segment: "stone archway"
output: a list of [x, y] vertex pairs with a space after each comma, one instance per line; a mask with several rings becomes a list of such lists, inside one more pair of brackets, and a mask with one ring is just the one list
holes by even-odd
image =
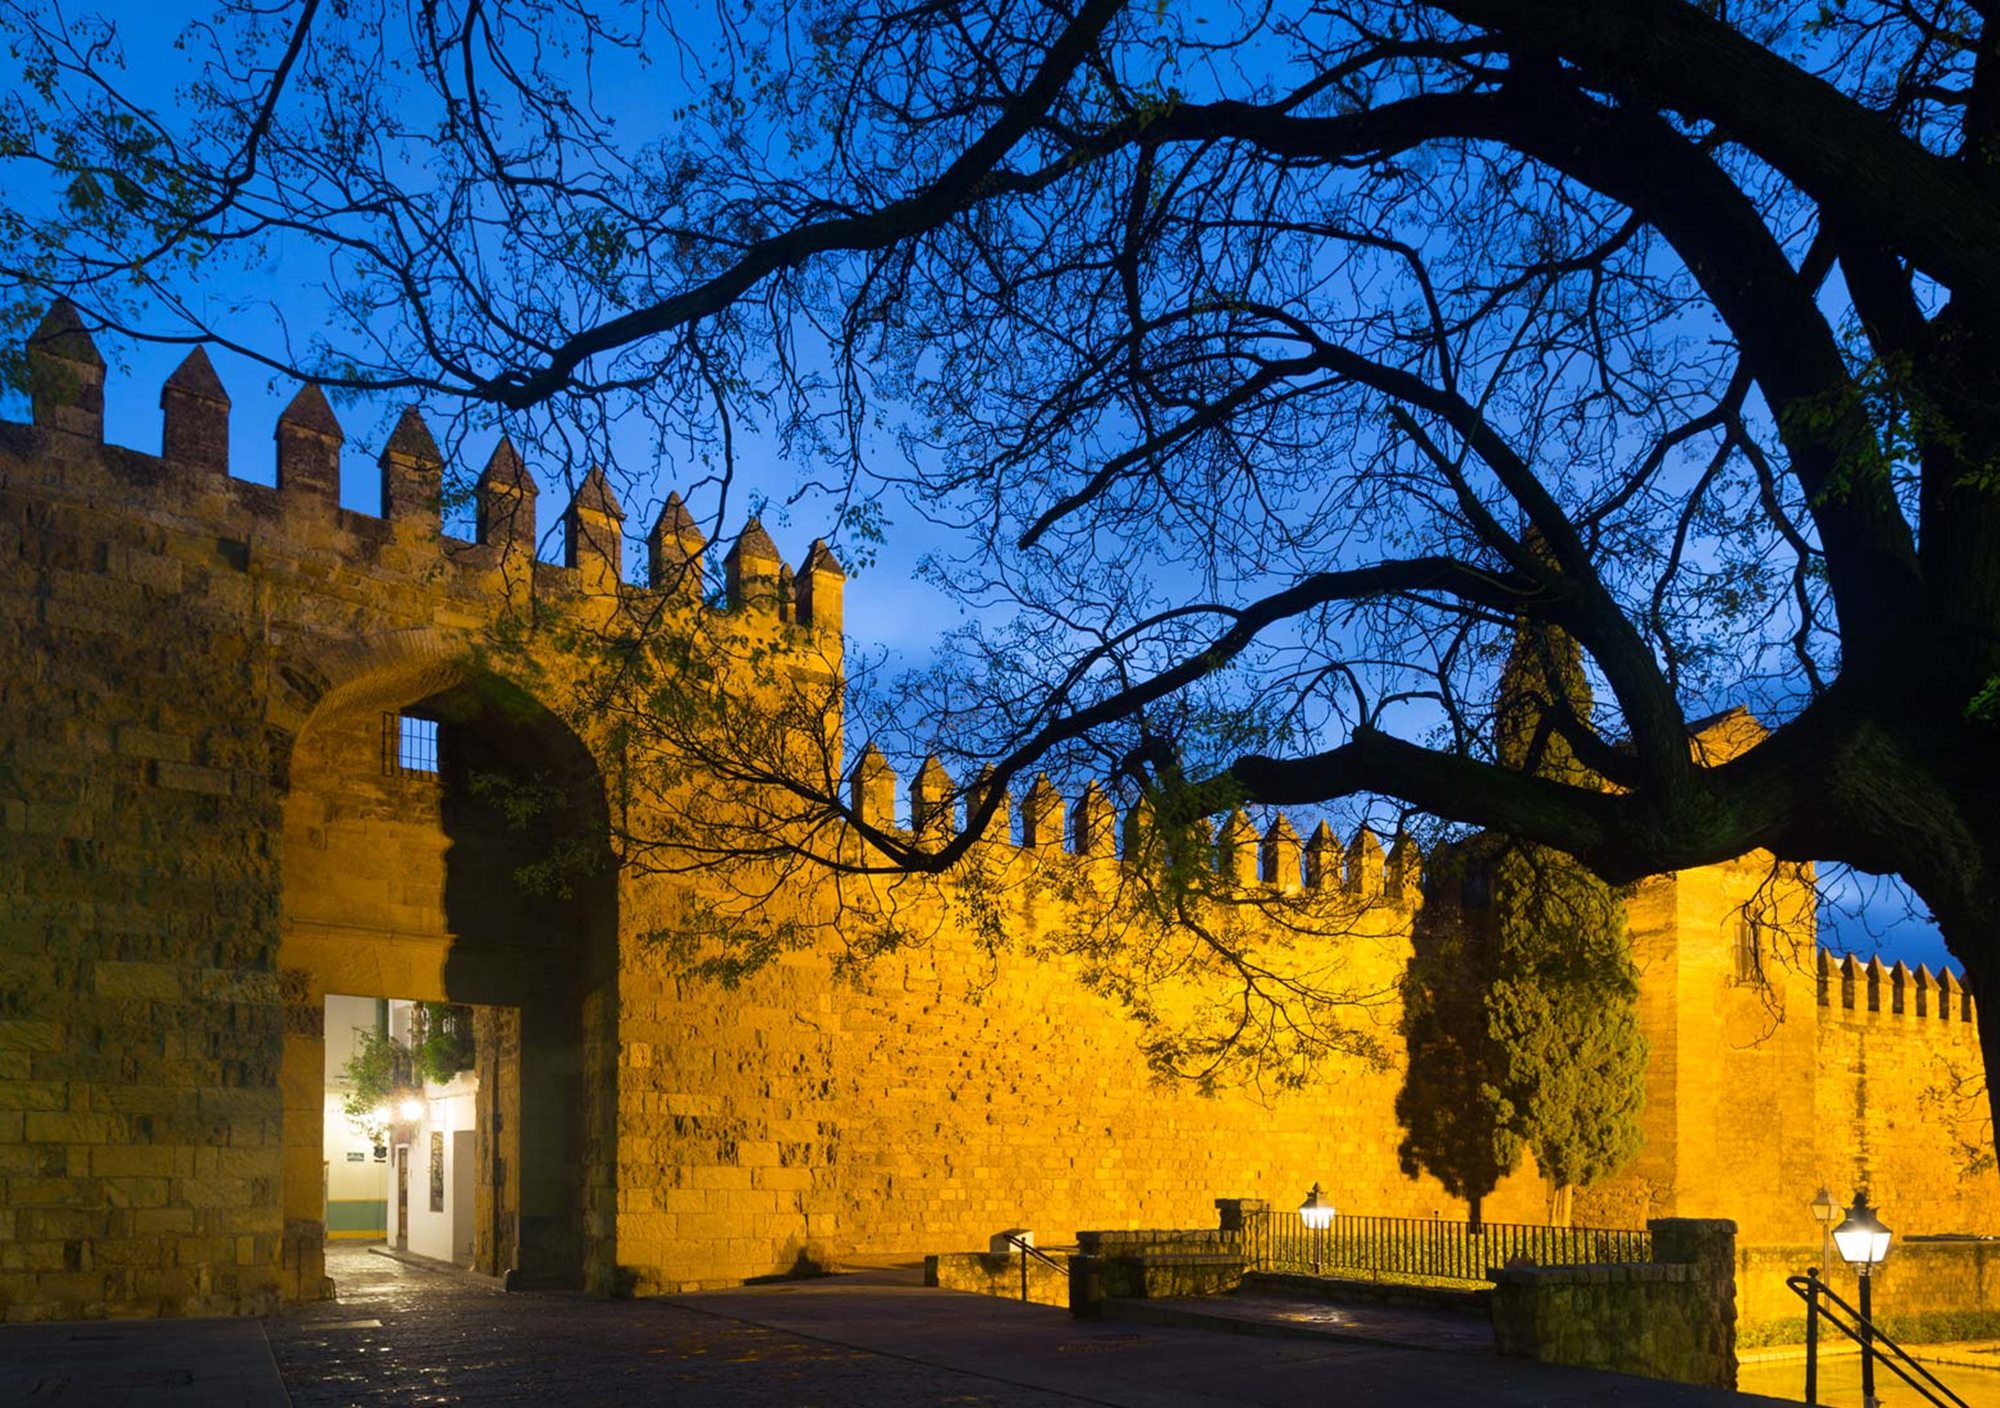
[[[434, 631], [403, 632], [300, 675], [299, 695], [317, 698], [296, 726], [283, 805], [279, 959], [286, 1011], [282, 1066], [284, 1267], [287, 1296], [312, 1299], [324, 1292], [321, 1162], [327, 993], [470, 1004], [481, 1010], [482, 1109], [474, 1265], [531, 1284], [609, 1288], [611, 1216], [594, 1202], [610, 1184], [615, 1145], [616, 885], [605, 851], [604, 785], [588, 748], [556, 717], [519, 686], [452, 656]], [[438, 742], [436, 770], [406, 769], [394, 745], [402, 714], [433, 721]]]

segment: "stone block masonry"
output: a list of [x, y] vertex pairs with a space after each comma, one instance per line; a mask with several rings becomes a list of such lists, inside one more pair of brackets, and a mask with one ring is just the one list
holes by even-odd
[[1735, 1227], [1720, 1220], [1656, 1219], [1649, 1224], [1654, 1250], [1652, 1262], [1624, 1265], [1496, 1268], [1490, 1273], [1495, 1284], [1491, 1307], [1497, 1349], [1505, 1355], [1730, 1389], [1736, 1384]]
[[[1155, 1083], [1120, 1008], [1088, 991], [1069, 961], [987, 949], [942, 920], [927, 941], [846, 975], [828, 948], [790, 954], [730, 989], [670, 969], [643, 939], [699, 885], [668, 872], [604, 871], [566, 896], [525, 897], [513, 882], [529, 843], [471, 803], [467, 770], [581, 779], [561, 826], [604, 833], [622, 756], [576, 709], [572, 633], [676, 613], [700, 638], [757, 643], [744, 698], [792, 678], [837, 682], [844, 575], [824, 543], [808, 548], [795, 575], [754, 522], [728, 552], [723, 609], [697, 589], [707, 543], [674, 497], [647, 534], [650, 584], [623, 582], [623, 513], [600, 475], [562, 513], [562, 564], [536, 559], [538, 486], [517, 449], [503, 440], [475, 486], [476, 540], [445, 536], [438, 515], [441, 455], [413, 412], [380, 451], [385, 516], [344, 511], [334, 490], [345, 435], [323, 397], [301, 392], [275, 427], [278, 488], [230, 477], [226, 390], [197, 353], [162, 393], [162, 455], [102, 443], [103, 361], [60, 310], [30, 351], [65, 371], [41, 381], [32, 425], [0, 424], [0, 1318], [253, 1313], [323, 1292], [323, 999], [329, 993], [470, 1003], [482, 1013], [474, 1259], [484, 1270], [626, 1294], [710, 1287], [866, 1254], [982, 1246], [995, 1229], [1197, 1225], [1220, 1190], [1291, 1206], [1318, 1181], [1344, 1209], [1425, 1217], [1463, 1207], [1397, 1167], [1395, 996], [1420, 885], [1412, 848], [1229, 819], [1217, 863], [1242, 893], [1320, 895], [1341, 922], [1301, 947], [1372, 998], [1352, 1015], [1391, 1055], [1388, 1069], [1334, 1060], [1305, 1089], [1204, 1095]], [[1632, 1175], [1579, 1199], [1579, 1217], [1616, 1226], [1675, 1211], [1770, 1219], [1765, 1240], [1799, 1241], [1767, 1193], [1864, 1177], [1893, 1216], [1901, 1183], [1950, 1231], [1999, 1231], [1990, 1174], [1950, 1189], [1951, 1139], [1906, 1093], [1943, 1031], [1977, 1069], [1963, 993], [1916, 980], [1862, 1022], [1773, 964], [1760, 986], [1729, 978], [1730, 916], [1773, 887], [1768, 857], [1649, 882], [1633, 902], [1649, 1043], [1647, 1150]], [[996, 836], [989, 857], [1013, 882], [1059, 865], [1109, 886], [1121, 872], [1107, 795], [1023, 795], [1024, 846]], [[442, 722], [444, 769], [430, 776], [396, 766], [383, 732], [405, 710]], [[1493, 1220], [1540, 1221], [1546, 1193], [1530, 1168], [1486, 1201]], [[918, 826], [951, 828], [950, 781], [933, 768], [912, 783]], [[856, 782], [865, 816], [893, 825], [898, 778], [872, 761]], [[1016, 935], [1044, 934], [1061, 918], [1050, 899], [1008, 911]], [[806, 885], [787, 899], [807, 911], [831, 901]]]

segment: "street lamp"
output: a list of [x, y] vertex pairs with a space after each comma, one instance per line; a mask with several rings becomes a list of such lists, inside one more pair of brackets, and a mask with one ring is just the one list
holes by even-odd
[[1324, 1231], [1330, 1226], [1336, 1211], [1332, 1202], [1324, 1197], [1320, 1187], [1316, 1181], [1298, 1210], [1304, 1226], [1314, 1234], [1313, 1275], [1321, 1274], [1321, 1258]]
[[1842, 1257], [1854, 1270], [1859, 1280], [1862, 1333], [1862, 1387], [1864, 1408], [1877, 1408], [1873, 1373], [1871, 1273], [1887, 1256], [1893, 1235], [1868, 1206], [1865, 1190], [1859, 1190], [1844, 1220], [1832, 1230], [1831, 1237]]
[[1822, 1228], [1822, 1255], [1819, 1265], [1830, 1268], [1831, 1253], [1829, 1239], [1833, 1224], [1840, 1216], [1840, 1210], [1826, 1187], [1822, 1186], [1809, 1206], [1813, 1215]]

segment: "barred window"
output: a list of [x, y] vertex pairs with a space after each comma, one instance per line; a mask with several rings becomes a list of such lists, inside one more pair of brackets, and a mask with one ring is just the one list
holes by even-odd
[[1764, 982], [1762, 927], [1755, 918], [1746, 913], [1738, 915], [1734, 949], [1734, 980], [1739, 983], [1760, 983]]
[[383, 764], [385, 773], [434, 775], [439, 771], [438, 756], [439, 728], [437, 720], [399, 713], [384, 715]]

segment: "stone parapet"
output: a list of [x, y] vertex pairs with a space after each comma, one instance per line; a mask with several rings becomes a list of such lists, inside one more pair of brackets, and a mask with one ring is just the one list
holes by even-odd
[[1735, 1224], [1723, 1220], [1657, 1219], [1650, 1222], [1654, 1261], [1642, 1264], [1494, 1268], [1488, 1273], [1494, 1284], [1491, 1308], [1498, 1352], [1542, 1361], [1732, 1389], [1736, 1381]]

